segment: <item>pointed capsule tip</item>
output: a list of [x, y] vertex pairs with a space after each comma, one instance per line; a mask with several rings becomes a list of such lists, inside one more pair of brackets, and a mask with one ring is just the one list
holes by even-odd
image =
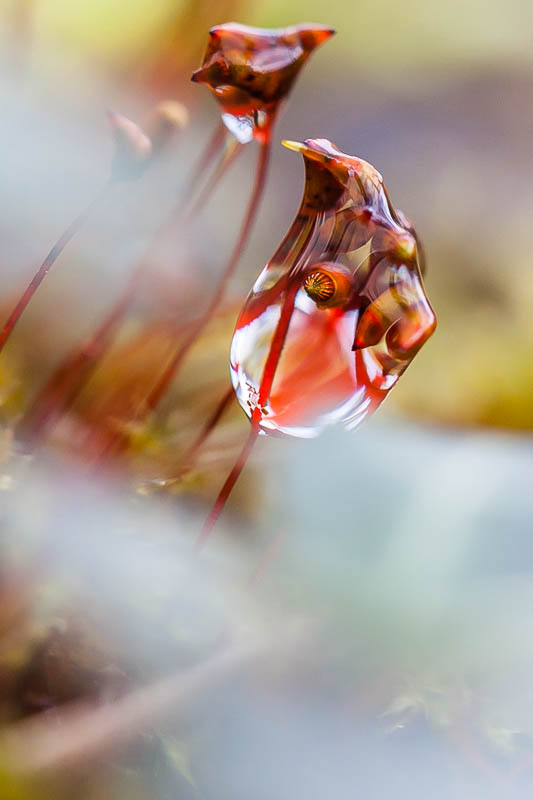
[[287, 148], [296, 152], [304, 152], [306, 146], [302, 143], [290, 140], [282, 140], [282, 145]]
[[331, 27], [323, 26], [319, 26], [314, 29], [313, 33], [315, 40], [315, 46], [318, 46], [325, 42], [334, 35], [336, 34], [336, 29]]
[[336, 29], [335, 29], [331, 27], [324, 27], [317, 30], [317, 33], [320, 37], [324, 37], [324, 39], [328, 39], [329, 38], [337, 33]]

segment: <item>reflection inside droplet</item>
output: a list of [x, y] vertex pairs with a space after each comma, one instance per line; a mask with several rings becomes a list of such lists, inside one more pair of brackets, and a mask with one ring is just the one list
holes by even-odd
[[[296, 296], [288, 333], [277, 368], [269, 398], [261, 410], [261, 428], [266, 431], [277, 431], [298, 437], [314, 437], [330, 424], [343, 423], [352, 427], [364, 418], [369, 404], [365, 391], [358, 381], [352, 344], [358, 311], [343, 312], [336, 309], [319, 309], [301, 288]], [[285, 294], [283, 290], [261, 313], [236, 328], [231, 350], [231, 373], [238, 400], [250, 418], [257, 407], [261, 382], [265, 365], [280, 316]], [[246, 306], [240, 319], [246, 320]]]

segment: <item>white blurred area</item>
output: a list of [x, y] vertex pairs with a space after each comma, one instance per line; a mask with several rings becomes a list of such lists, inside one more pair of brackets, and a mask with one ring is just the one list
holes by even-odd
[[[353, 797], [354, 792], [375, 798], [425, 796], [444, 798], [528, 798], [531, 774], [533, 641], [530, 618], [533, 564], [530, 523], [533, 507], [528, 475], [533, 446], [506, 435], [442, 433], [375, 421], [353, 436], [330, 432], [312, 443], [258, 443], [268, 485], [267, 498], [252, 525], [238, 527], [228, 514], [198, 561], [191, 561], [190, 546], [202, 520], [192, 513], [179, 513], [151, 497], [90, 485], [51, 462], [43, 473], [25, 465], [4, 497], [4, 553], [28, 568], [37, 552], [40, 578], [51, 587], [38, 597], [37, 616], [60, 627], [67, 606], [112, 647], [110, 660], [135, 676], [129, 691], [158, 685], [169, 675], [178, 682], [178, 695], [140, 717], [167, 735], [186, 737], [192, 773], [204, 796], [226, 800]], [[22, 771], [51, 757], [76, 772], [80, 754], [70, 762], [73, 740], [54, 736], [29, 740]], [[254, 585], [248, 581], [278, 536], [282, 544]], [[85, 741], [84, 716], [69, 718], [65, 724]], [[98, 761], [102, 754], [97, 733], [89, 757]], [[135, 725], [119, 739], [134, 740]], [[105, 713], [113, 713], [113, 696]]]

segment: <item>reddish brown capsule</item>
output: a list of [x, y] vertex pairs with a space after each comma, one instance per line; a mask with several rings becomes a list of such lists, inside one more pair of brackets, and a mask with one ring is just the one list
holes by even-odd
[[124, 180], [136, 178], [143, 172], [152, 156], [152, 143], [149, 137], [139, 125], [120, 113], [108, 110], [107, 115], [115, 143], [115, 151], [112, 164], [112, 173], [114, 178], [118, 180]]
[[120, 113], [108, 110], [107, 114], [115, 142], [115, 151], [112, 164], [112, 175], [115, 180], [128, 180], [137, 178], [141, 175], [155, 157], [163, 151], [176, 132], [186, 126], [188, 119], [187, 109], [181, 104], [173, 101], [165, 101], [156, 106], [147, 117], [144, 128]]
[[223, 121], [240, 142], [244, 143], [254, 138], [263, 139], [271, 126], [280, 104], [288, 95], [300, 70], [314, 49], [333, 35], [334, 30], [326, 26], [306, 23], [278, 29], [265, 29], [231, 23], [211, 28], [209, 40], [201, 67], [193, 73], [192, 80], [208, 86], [222, 109]]

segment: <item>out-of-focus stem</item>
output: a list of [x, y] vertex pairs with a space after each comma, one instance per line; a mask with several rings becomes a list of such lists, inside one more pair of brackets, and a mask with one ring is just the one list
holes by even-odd
[[237, 673], [268, 653], [268, 649], [263, 642], [232, 647], [216, 654], [202, 664], [164, 679], [150, 686], [136, 690], [114, 702], [95, 708], [79, 705], [58, 712], [60, 717], [51, 726], [49, 718], [38, 716], [14, 726], [3, 735], [3, 746], [7, 764], [14, 772], [30, 774], [44, 771], [71, 768], [111, 748], [119, 746], [141, 732], [144, 728], [164, 719], [179, 710], [182, 719], [199, 702], [205, 700], [206, 693], [218, 687]]
[[23, 420], [20, 429], [21, 437], [28, 442], [37, 440], [53, 425], [60, 415], [68, 410], [85, 384], [88, 382], [98, 363], [109, 347], [119, 325], [133, 300], [138, 281], [131, 281], [124, 293], [90, 339], [81, 347], [69, 355], [54, 372], [35, 400], [32, 407]]
[[259, 433], [259, 425], [262, 413], [261, 409], [268, 399], [291, 321], [295, 298], [300, 284], [296, 284], [288, 290], [264, 369], [259, 391], [258, 403], [253, 413], [250, 433], [236, 462], [218, 495], [213, 507], [195, 543], [194, 549], [197, 554], [203, 549], [242, 471], [251, 452]]
[[248, 437], [235, 464], [218, 495], [213, 507], [194, 545], [194, 551], [198, 554], [204, 547], [235, 485], [241, 473], [252, 450], [259, 433], [259, 427], [257, 423], [252, 422], [252, 426]]
[[[299, 280], [295, 280], [288, 286], [278, 322], [265, 364], [259, 388], [259, 397], [255, 408], [252, 414], [250, 434], [231, 472], [222, 488], [195, 544], [195, 552], [199, 552], [203, 548], [215, 525], [244, 466], [258, 435], [263, 409], [267, 402], [271, 391], [276, 372], [288, 332], [296, 298], [300, 285]], [[316, 219], [308, 218], [300, 231], [299, 236], [288, 261], [291, 266], [295, 264], [305, 251], [315, 229]]]
[[226, 146], [226, 150], [219, 162], [213, 174], [204, 187], [195, 201], [191, 206], [185, 217], [185, 221], [188, 221], [196, 216], [212, 194], [215, 188], [238, 155], [242, 152], [243, 146], [237, 140], [232, 137]]
[[[139, 419], [155, 410], [170, 386], [190, 349], [204, 329], [214, 316], [222, 300], [229, 281], [234, 272], [243, 249], [248, 240], [264, 189], [270, 160], [271, 139], [269, 135], [261, 145], [255, 182], [245, 218], [236, 244], [208, 307], [204, 313], [192, 327], [190, 331], [172, 357], [153, 388], [140, 406], [134, 419]], [[98, 460], [98, 464], [118, 452], [126, 445], [127, 438], [119, 432], [105, 449]]]
[[234, 272], [241, 254], [248, 240], [254, 222], [265, 185], [270, 157], [271, 142], [269, 137], [261, 147], [256, 178], [246, 215], [236, 244], [209, 305], [206, 311], [188, 336], [178, 349], [162, 375], [159, 381], [147, 399], [147, 412], [155, 409], [171, 384], [191, 347], [212, 318], [222, 300], [228, 284]]
[[110, 180], [81, 214], [71, 223], [51, 249], [12, 311], [0, 332], [0, 351], [1, 353], [17, 323], [33, 296], [44, 279], [67, 245], [79, 231], [107, 193], [111, 184]]
[[259, 387], [259, 395], [256, 407], [253, 414], [252, 419], [259, 421], [262, 413], [262, 408], [267, 404], [272, 387], [275, 375], [288, 332], [293, 311], [296, 295], [300, 287], [299, 282], [295, 282], [289, 288], [285, 297], [280, 316], [264, 368], [262, 378]]
[[[206, 173], [208, 169], [222, 147], [228, 133], [227, 129], [220, 120], [218, 124], [193, 168], [190, 179], [186, 182], [186, 186], [195, 186]], [[188, 200], [188, 195], [186, 195], [186, 200]]]
[[215, 428], [233, 399], [234, 395], [233, 387], [230, 387], [226, 392], [218, 403], [213, 413], [204, 425], [202, 429], [183, 456], [182, 461], [183, 465], [178, 477], [180, 477], [186, 473], [195, 459], [199, 451], [211, 433]]
[[[150, 256], [160, 241], [164, 237], [179, 215], [179, 204], [157, 229], [148, 248], [122, 294], [88, 342], [68, 356], [58, 368], [39, 395], [21, 428], [23, 436], [27, 439], [35, 439], [64, 412], [70, 407], [93, 373], [99, 361], [108, 349], [119, 326], [134, 300], [139, 285], [151, 266]], [[216, 129], [193, 173], [194, 181], [199, 180], [222, 146], [225, 137], [229, 135], [221, 123]], [[222, 158], [218, 168], [208, 185], [207, 190], [211, 193], [239, 151], [239, 147], [234, 148], [230, 145]], [[230, 142], [238, 143], [231, 137]]]
[[235, 484], [243, 469], [259, 433], [259, 425], [262, 413], [261, 409], [268, 399], [279, 361], [288, 331], [293, 310], [295, 297], [300, 286], [298, 282], [288, 289], [270, 350], [266, 361], [260, 386], [258, 403], [252, 415], [251, 429], [247, 440], [234, 466], [222, 488], [195, 544], [195, 553], [200, 552], [210, 535], [228, 499]]

